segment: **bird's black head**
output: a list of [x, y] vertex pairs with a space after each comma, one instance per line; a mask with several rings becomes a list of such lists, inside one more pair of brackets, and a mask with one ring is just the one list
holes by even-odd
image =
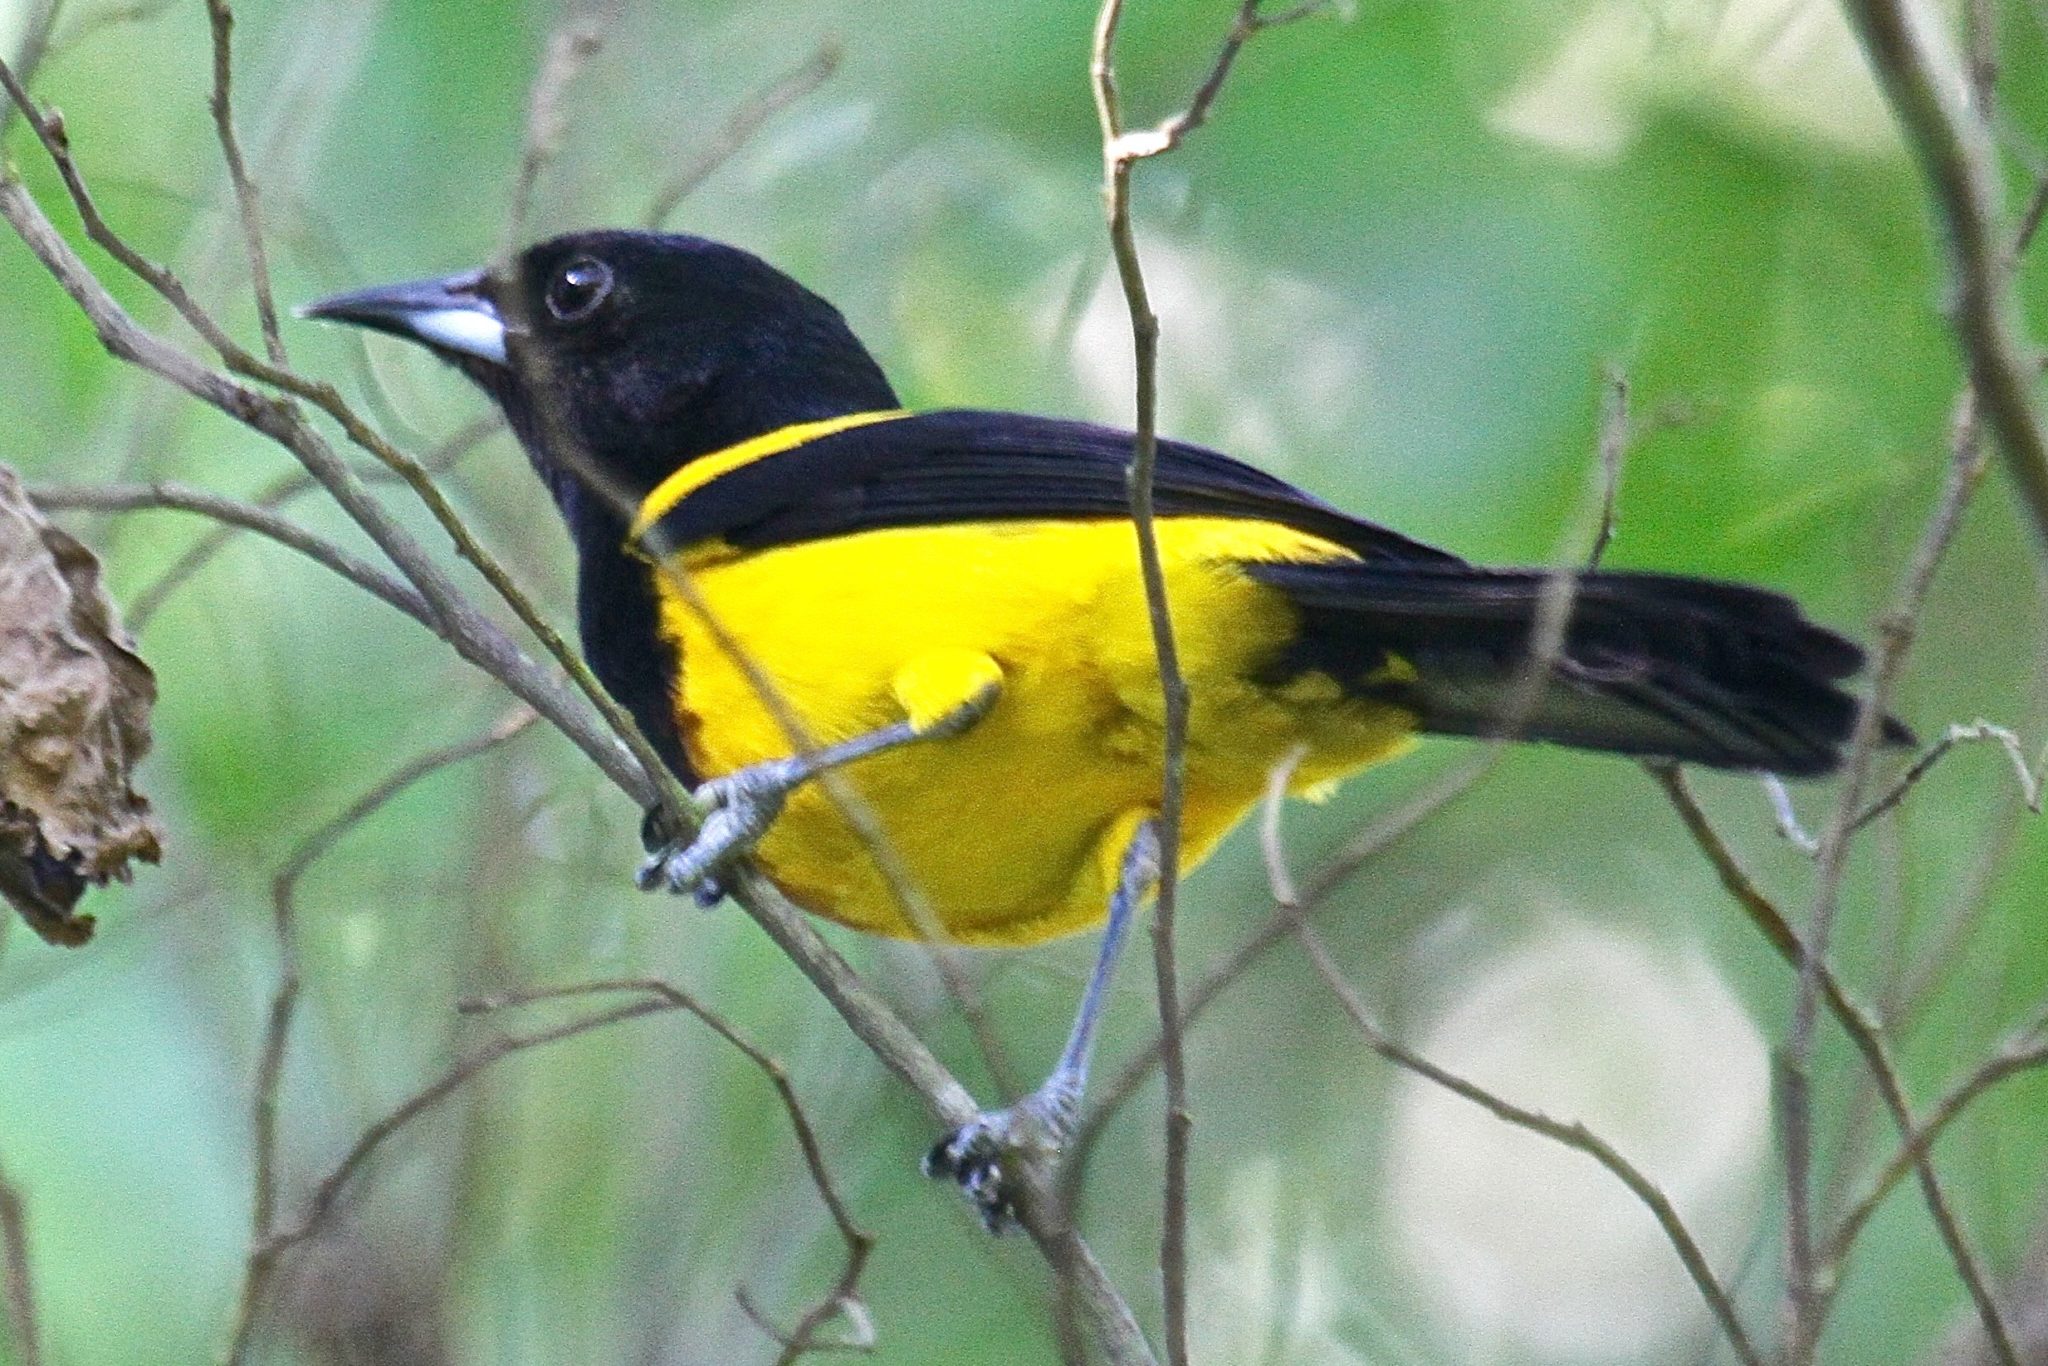
[[593, 231], [565, 235], [534, 245], [497, 273], [480, 271], [335, 296], [302, 310], [304, 315], [346, 321], [414, 340], [454, 363], [497, 399], [567, 513], [594, 489], [616, 516], [688, 460], [789, 424], [896, 405], [895, 395], [877, 365], [833, 306], [750, 253], [702, 238], [634, 231]]

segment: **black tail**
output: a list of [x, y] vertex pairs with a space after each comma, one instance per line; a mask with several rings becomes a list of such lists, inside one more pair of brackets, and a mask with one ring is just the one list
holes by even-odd
[[[1645, 573], [1593, 572], [1577, 576], [1563, 649], [1516, 735], [1585, 748], [1793, 776], [1824, 773], [1836, 767], [1858, 711], [1855, 699], [1834, 684], [1859, 670], [1864, 654], [1853, 642], [1806, 620], [1790, 598], [1748, 586]], [[1247, 572], [1286, 593], [1302, 611], [1302, 631], [1281, 668], [1327, 671], [1351, 691], [1413, 708], [1426, 731], [1466, 735], [1501, 733], [1530, 653], [1532, 628], [1551, 573], [1539, 570], [1488, 570], [1459, 565], [1328, 562], [1251, 565]], [[1910, 732], [1888, 717], [1886, 740], [1910, 742]]]

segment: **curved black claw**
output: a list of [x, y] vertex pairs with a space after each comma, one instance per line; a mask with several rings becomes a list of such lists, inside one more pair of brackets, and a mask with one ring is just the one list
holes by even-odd
[[703, 783], [694, 794], [708, 809], [694, 839], [669, 836], [652, 817], [643, 822], [643, 842], [652, 846], [635, 879], [641, 890], [691, 894], [703, 906], [714, 905], [724, 894], [720, 873], [730, 860], [750, 849], [778, 815], [798, 774], [788, 761], [767, 761]]
[[987, 1232], [999, 1235], [1015, 1224], [1015, 1191], [1006, 1178], [1004, 1163], [1012, 1152], [1011, 1127], [1006, 1111], [983, 1114], [943, 1136], [927, 1153], [920, 1166], [927, 1177], [953, 1180], [976, 1210]]

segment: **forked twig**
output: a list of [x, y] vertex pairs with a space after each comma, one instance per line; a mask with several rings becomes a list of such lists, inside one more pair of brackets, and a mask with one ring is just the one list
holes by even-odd
[[[1685, 826], [1727, 890], [1772, 948], [1794, 969], [1813, 960], [1775, 902], [1758, 887], [1709, 820], [1676, 765], [1645, 764], [1645, 768], [1664, 789]], [[1885, 1107], [1902, 1136], [1912, 1134], [1918, 1127], [1897, 1065], [1875, 1019], [1851, 997], [1824, 961], [1818, 963], [1819, 990], [1827, 1008], [1861, 1055]], [[1967, 1285], [1973, 1275], [1981, 1286], [1983, 1276], [1966, 1244], [1928, 1152], [1915, 1152], [1911, 1161], [1931, 1217]], [[1841, 1275], [1840, 1258], [1845, 1258], [1851, 1245], [1838, 1239], [1829, 1260], [1817, 1263], [1812, 1273], [1816, 1296], [1812, 1309], [1816, 1336]]]
[[1190, 695], [1180, 661], [1155, 524], [1154, 481], [1157, 459], [1157, 365], [1159, 324], [1143, 274], [1131, 214], [1131, 175], [1136, 162], [1168, 153], [1205, 122], [1243, 46], [1257, 33], [1319, 13], [1327, 5], [1316, 0], [1272, 16], [1261, 14], [1260, 0], [1243, 0], [1209, 72], [1186, 107], [1150, 130], [1126, 131], [1112, 58], [1124, 0], [1103, 0], [1095, 26], [1090, 73], [1102, 142], [1105, 208], [1113, 254], [1129, 314], [1135, 362], [1135, 437], [1125, 482], [1162, 696], [1163, 741], [1161, 793], [1156, 825], [1159, 853], [1152, 932], [1165, 1096], [1164, 1216], [1160, 1255], [1166, 1352], [1170, 1366], [1184, 1366], [1188, 1359], [1186, 1296], [1186, 1245], [1189, 1145], [1192, 1125], [1181, 1045], [1181, 1006], [1175, 937]]
[[1845, 1259], [1866, 1224], [1901, 1180], [1927, 1157], [1940, 1135], [1954, 1123], [1975, 1100], [2008, 1079], [2048, 1065], [2048, 1044], [2042, 1037], [2048, 1017], [2038, 1017], [2018, 1031], [1982, 1065], [1938, 1101], [1925, 1118], [1904, 1137], [1897, 1150], [1874, 1177], [1867, 1192], [1849, 1207], [1829, 1242], [1826, 1254], [1831, 1264]]

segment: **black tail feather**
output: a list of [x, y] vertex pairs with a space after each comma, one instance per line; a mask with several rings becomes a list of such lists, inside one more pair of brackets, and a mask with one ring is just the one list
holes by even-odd
[[[1563, 649], [1517, 733], [1522, 737], [1592, 749], [1794, 776], [1824, 773], [1838, 767], [1859, 703], [1835, 683], [1860, 669], [1864, 653], [1846, 638], [1805, 619], [1791, 598], [1750, 586], [1655, 574], [1597, 571], [1576, 576]], [[1467, 735], [1500, 734], [1529, 657], [1532, 631], [1551, 572], [1539, 570], [1489, 570], [1460, 565], [1324, 562], [1255, 564], [1247, 572], [1284, 592], [1302, 612], [1301, 631], [1275, 672], [1326, 671], [1353, 692], [1412, 708], [1426, 731]], [[1891, 743], [1911, 740], [1906, 727], [1887, 717], [1884, 735]]]

